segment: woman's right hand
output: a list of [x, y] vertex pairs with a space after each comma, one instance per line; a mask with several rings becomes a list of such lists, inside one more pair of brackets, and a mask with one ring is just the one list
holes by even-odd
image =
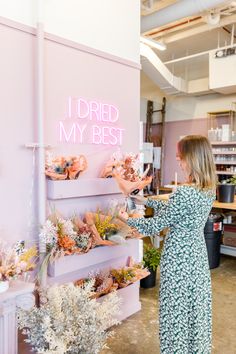
[[148, 200], [144, 197], [140, 195], [132, 195], [130, 194], [129, 196], [136, 205], [146, 205], [147, 201]]

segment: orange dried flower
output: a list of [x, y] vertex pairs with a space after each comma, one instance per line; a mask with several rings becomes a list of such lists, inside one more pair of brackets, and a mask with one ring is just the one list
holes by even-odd
[[59, 246], [65, 249], [70, 249], [74, 247], [75, 245], [75, 241], [70, 238], [69, 236], [65, 235], [66, 236], [59, 237], [58, 242]]

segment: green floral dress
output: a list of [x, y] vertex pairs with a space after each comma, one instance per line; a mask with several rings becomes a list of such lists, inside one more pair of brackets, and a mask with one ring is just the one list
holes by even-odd
[[160, 340], [161, 354], [207, 354], [211, 353], [211, 328], [212, 324], [211, 311], [211, 284], [207, 253], [204, 237], [204, 227], [211, 209], [213, 201], [215, 197], [211, 191], [202, 191], [193, 186], [185, 185], [177, 188], [176, 192], [171, 195], [168, 202], [158, 201], [148, 199], [147, 205], [154, 208], [155, 214], [153, 218], [141, 218], [135, 219], [129, 218], [127, 222], [131, 226], [137, 228], [139, 232], [145, 235], [154, 235], [168, 226], [169, 232], [166, 237], [162, 254], [160, 267], [161, 271], [160, 290]]

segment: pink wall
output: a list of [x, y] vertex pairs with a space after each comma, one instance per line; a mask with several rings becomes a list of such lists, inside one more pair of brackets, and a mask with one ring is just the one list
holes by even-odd
[[[139, 120], [139, 103], [140, 89], [139, 85], [140, 67], [136, 64], [89, 48], [46, 34], [45, 39], [45, 122], [45, 129], [46, 143], [53, 145], [52, 153], [56, 154], [86, 154], [90, 168], [79, 178], [88, 178], [97, 177], [102, 166], [117, 147], [105, 145], [101, 146], [88, 144], [63, 144], [59, 142], [57, 129], [58, 121], [65, 118], [66, 107], [68, 96], [84, 98], [115, 105], [120, 111], [119, 126], [125, 129], [123, 142], [121, 149], [125, 152], [138, 152]], [[1, 191], [0, 208], [1, 212], [0, 235], [11, 240], [37, 238], [36, 230], [39, 226], [35, 217], [36, 201], [34, 197], [37, 187], [33, 185], [32, 172], [33, 155], [31, 150], [24, 149], [24, 144], [35, 141], [34, 123], [35, 114], [35, 37], [32, 29], [8, 20], [1, 24], [0, 38], [1, 60], [0, 74], [1, 78], [0, 133], [1, 131], [0, 184]], [[63, 212], [71, 213], [90, 208], [95, 209], [99, 201], [105, 204], [105, 197], [88, 198], [75, 198], [62, 202], [58, 202], [56, 206]]]
[[34, 61], [35, 45], [34, 36], [29, 32], [21, 31], [11, 27], [0, 24], [0, 45], [1, 59], [0, 72], [1, 82], [0, 95], [1, 99], [0, 110], [0, 208], [1, 215], [0, 220], [0, 237], [11, 240], [24, 239], [28, 238], [35, 221], [34, 212], [30, 205], [34, 191], [31, 195], [32, 189], [32, 152], [24, 148], [24, 144], [34, 141], [34, 130], [33, 123], [35, 114], [34, 97]]

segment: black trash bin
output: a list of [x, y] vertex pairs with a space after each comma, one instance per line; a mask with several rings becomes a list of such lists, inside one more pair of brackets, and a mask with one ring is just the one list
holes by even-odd
[[213, 214], [211, 213], [208, 218], [207, 222], [205, 226], [204, 231], [205, 238], [208, 256], [209, 266], [210, 270], [211, 269], [218, 267], [220, 263], [220, 248], [221, 240], [223, 229], [223, 216], [220, 214]]

